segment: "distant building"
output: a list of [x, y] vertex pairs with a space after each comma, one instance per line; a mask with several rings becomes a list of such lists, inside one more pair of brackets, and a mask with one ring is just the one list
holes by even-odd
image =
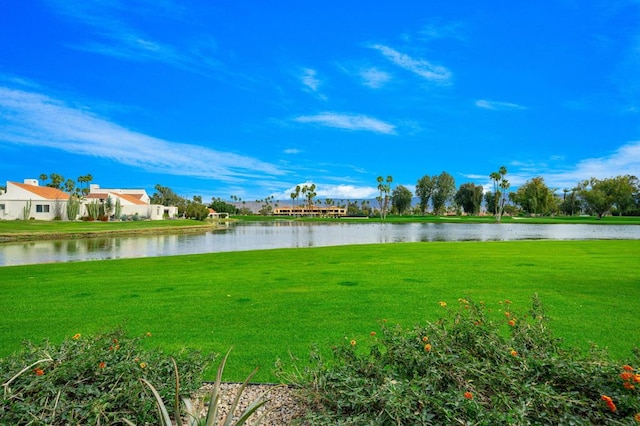
[[[0, 194], [0, 220], [30, 219], [45, 220], [67, 220], [67, 205], [71, 195], [55, 188], [39, 186], [37, 179], [24, 179], [24, 183], [7, 182], [6, 192]], [[96, 202], [104, 204], [109, 197], [114, 208], [117, 202], [121, 208], [121, 215], [134, 216], [156, 220], [176, 217], [178, 212], [177, 207], [150, 204], [150, 199], [145, 190], [141, 189], [101, 189], [98, 185], [92, 184], [88, 195], [80, 200], [81, 205], [78, 217], [87, 216], [87, 205]], [[113, 209], [110, 214], [115, 214]], [[70, 218], [74, 220], [78, 218]]]
[[295, 216], [328, 217], [337, 217], [346, 216], [347, 212], [346, 208], [343, 207], [331, 206], [322, 207], [313, 205], [311, 207], [302, 205], [294, 207], [291, 206], [279, 207], [273, 209], [273, 216]]
[[66, 204], [69, 198], [69, 194], [55, 188], [47, 187], [40, 187], [37, 180], [33, 179], [24, 179], [24, 183], [12, 182], [8, 181], [6, 187], [6, 192], [0, 194], [0, 219], [4, 220], [25, 219], [33, 218], [40, 220], [52, 220], [57, 217], [64, 217], [66, 209]]
[[150, 198], [144, 189], [111, 189], [101, 188], [96, 184], [90, 184], [89, 193], [86, 197], [88, 202], [95, 200], [104, 203], [108, 197], [111, 197], [113, 206], [119, 199], [122, 210], [122, 215], [132, 216], [137, 214], [140, 217], [145, 217], [152, 220], [160, 220], [164, 218], [173, 218], [177, 216], [179, 209], [175, 206], [167, 206], [150, 204]]

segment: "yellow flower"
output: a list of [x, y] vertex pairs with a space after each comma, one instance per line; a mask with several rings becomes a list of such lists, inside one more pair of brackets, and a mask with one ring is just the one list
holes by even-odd
[[142, 362], [139, 364], [142, 369], [146, 368], [147, 366], [148, 365], [144, 362]]
[[350, 342], [351, 346], [355, 346], [356, 344], [356, 340], [351, 340]]
[[510, 353], [512, 356], [516, 357], [518, 356], [518, 352], [514, 350], [511, 350]]
[[422, 339], [423, 342], [427, 342], [429, 340], [428, 336], [424, 336]]
[[447, 303], [443, 301], [440, 301], [439, 304], [441, 307], [446, 307], [447, 305]]
[[426, 352], [430, 352], [432, 348], [432, 345], [427, 343], [424, 347], [424, 349]]
[[75, 340], [78, 340], [81, 336], [81, 334], [80, 333], [76, 333], [72, 338]]

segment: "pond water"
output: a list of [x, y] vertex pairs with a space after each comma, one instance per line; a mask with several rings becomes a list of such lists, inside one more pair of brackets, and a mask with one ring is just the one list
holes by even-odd
[[562, 224], [546, 225], [524, 224], [464, 224], [458, 223], [444, 224], [422, 223], [399, 224], [379, 223], [310, 223], [286, 221], [232, 224], [223, 229], [195, 234], [157, 235], [79, 239], [48, 241], [35, 241], [0, 244], [0, 266], [62, 262], [164, 256], [201, 253], [328, 246], [359, 244], [448, 241], [504, 241], [542, 239], [565, 240], [610, 239], [640, 239], [640, 226], [628, 225], [598, 225]]

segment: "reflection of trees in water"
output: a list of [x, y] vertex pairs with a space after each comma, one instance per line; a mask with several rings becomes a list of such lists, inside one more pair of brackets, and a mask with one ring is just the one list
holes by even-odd
[[86, 250], [89, 252], [100, 251], [104, 251], [113, 248], [114, 243], [113, 238], [90, 238], [85, 240], [84, 239]]

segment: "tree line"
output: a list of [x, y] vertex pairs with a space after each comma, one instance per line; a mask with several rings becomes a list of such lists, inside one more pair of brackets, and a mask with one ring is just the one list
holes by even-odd
[[[485, 192], [483, 186], [470, 182], [464, 183], [457, 187], [453, 176], [445, 171], [437, 175], [425, 175], [417, 180], [414, 193], [401, 184], [392, 188], [393, 176], [378, 176], [376, 180], [378, 193], [375, 199], [377, 206], [371, 206], [371, 200], [338, 200], [330, 198], [317, 199], [317, 186], [313, 184], [297, 185], [290, 195], [294, 208], [298, 199], [309, 208], [314, 204], [346, 208], [349, 216], [379, 216], [383, 219], [389, 214], [440, 215], [448, 213], [476, 215], [483, 211], [494, 216], [499, 221], [503, 214], [545, 216], [591, 214], [600, 218], [608, 214], [640, 216], [640, 182], [636, 176], [624, 175], [601, 179], [593, 178], [579, 182], [571, 188], [550, 188], [540, 176], [528, 180], [515, 191], [508, 192], [510, 186], [505, 166], [488, 175], [492, 183], [492, 190]], [[150, 197], [151, 203], [177, 207], [179, 216], [201, 220], [208, 216], [210, 208], [220, 213], [248, 215], [256, 212], [247, 206], [247, 201], [232, 194], [230, 203], [219, 197], [213, 197], [210, 203], [204, 203], [201, 196], [195, 196], [191, 199], [176, 194], [171, 188], [157, 184], [154, 193]], [[74, 181], [56, 173], [39, 175], [41, 185], [56, 188], [80, 197], [88, 195], [93, 177], [89, 174], [80, 176]], [[259, 207], [257, 213], [268, 216], [280, 205], [273, 195], [254, 202]]]
[[506, 177], [508, 171], [503, 165], [499, 170], [488, 175], [493, 185], [493, 191], [484, 192], [484, 187], [471, 183], [465, 183], [456, 188], [454, 177], [446, 172], [434, 176], [425, 175], [416, 182], [415, 196], [420, 200], [415, 208], [411, 204], [413, 193], [401, 185], [393, 189], [391, 197], [392, 213], [401, 214], [426, 214], [430, 202], [432, 213], [438, 215], [448, 212], [463, 213], [471, 215], [479, 214], [484, 203], [485, 211], [495, 216], [499, 220], [503, 214], [517, 215], [521, 214], [539, 216], [588, 214], [600, 218], [607, 214], [620, 215], [640, 215], [640, 182], [636, 176], [624, 175], [601, 179], [593, 178], [582, 181], [571, 188], [562, 188], [562, 195], [557, 188], [550, 188], [540, 176], [528, 180], [515, 191], [509, 192], [510, 184]]

